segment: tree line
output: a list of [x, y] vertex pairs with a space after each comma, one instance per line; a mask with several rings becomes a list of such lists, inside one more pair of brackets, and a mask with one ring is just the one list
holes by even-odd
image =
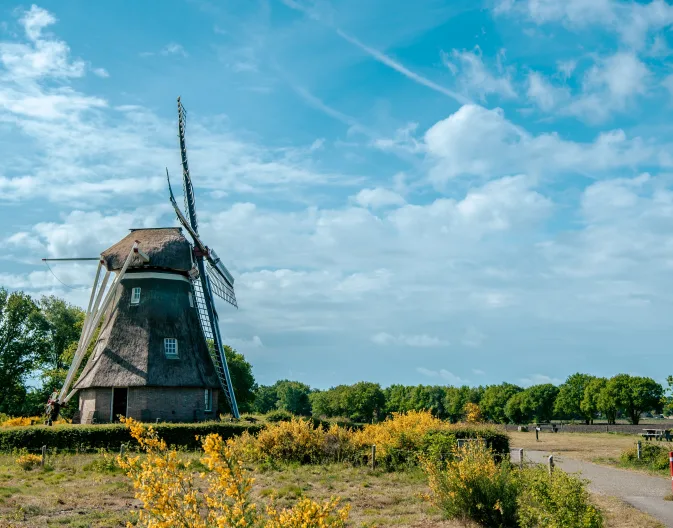
[[409, 386], [396, 384], [383, 388], [377, 383], [361, 382], [350, 385], [341, 385], [325, 390], [317, 390], [297, 381], [281, 380], [270, 386], [258, 386], [252, 408], [255, 412], [264, 413], [278, 409], [301, 415], [312, 415], [320, 417], [342, 417], [361, 423], [379, 419], [390, 413], [414, 410], [428, 410], [437, 417], [454, 422], [464, 420], [470, 406], [477, 406], [483, 419], [496, 423], [512, 423], [521, 424], [547, 422], [554, 419], [583, 421], [588, 424], [599, 418], [614, 424], [618, 418], [625, 418], [637, 425], [644, 413], [673, 413], [673, 377], [669, 376], [667, 389], [651, 378], [621, 374], [608, 379], [581, 373], [571, 374], [562, 385], [540, 384], [525, 388], [509, 383], [475, 387], [429, 386], [425, 385]]
[[[266, 413], [280, 409], [300, 416], [340, 417], [359, 422], [378, 420], [391, 413], [413, 410], [428, 410], [441, 419], [457, 422], [465, 418], [467, 403], [477, 407], [485, 420], [497, 423], [518, 423], [545, 422], [553, 419], [576, 420], [590, 423], [599, 418], [614, 424], [618, 418], [625, 418], [636, 425], [645, 412], [673, 414], [673, 377], [669, 375], [667, 388], [648, 377], [619, 374], [608, 379], [581, 373], [572, 374], [561, 385], [541, 384], [525, 388], [511, 383], [483, 386], [411, 386], [396, 384], [383, 388], [379, 384], [366, 381], [319, 390], [298, 381], [280, 380], [272, 385], [257, 385], [251, 367], [242, 354], [227, 346], [225, 350], [240, 411]], [[0, 287], [0, 387], [0, 413], [16, 416], [41, 414], [49, 394], [55, 389], [60, 389], [76, 350], [84, 319], [83, 310], [54, 296], [44, 296], [36, 301], [21, 291], [10, 292]], [[220, 410], [227, 413], [226, 402], [222, 401]], [[87, 351], [90, 355], [95, 338]], [[72, 414], [74, 405], [66, 413]]]

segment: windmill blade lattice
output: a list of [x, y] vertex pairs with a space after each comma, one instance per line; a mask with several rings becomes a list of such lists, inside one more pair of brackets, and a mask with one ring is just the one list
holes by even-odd
[[206, 268], [213, 293], [233, 306], [238, 307], [234, 290], [223, 280], [221, 279], [219, 275], [209, 263], [207, 263]]
[[[217, 344], [217, 340], [213, 334], [208, 309], [203, 291], [201, 280], [198, 278], [192, 281], [196, 306], [201, 328], [209, 348], [209, 352], [226, 398], [232, 409], [235, 404], [235, 395], [230, 394], [228, 383], [225, 382], [227, 376], [226, 371], [227, 366], [223, 364], [220, 354], [214, 348]], [[211, 343], [214, 343], [211, 349]]]

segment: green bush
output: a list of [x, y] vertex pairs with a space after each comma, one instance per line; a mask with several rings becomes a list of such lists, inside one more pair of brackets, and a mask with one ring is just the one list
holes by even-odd
[[[133, 448], [136, 442], [131, 439], [129, 428], [122, 424], [78, 425], [63, 424], [50, 427], [41, 425], [0, 429], [0, 451], [5, 452], [20, 448], [35, 450], [39, 449], [44, 445], [61, 450], [88, 450], [101, 448], [118, 450], [123, 442]], [[215, 433], [220, 435], [225, 439], [239, 435], [244, 431], [255, 433], [262, 429], [258, 425], [242, 423], [205, 422], [185, 424], [157, 424], [153, 426], [161, 437], [170, 445], [196, 449], [201, 444], [195, 437]]]
[[276, 422], [285, 421], [292, 421], [293, 415], [287, 411], [283, 410], [277, 410], [269, 412], [265, 416], [265, 420], [272, 423]]
[[483, 427], [485, 428], [471, 428], [447, 430], [436, 430], [430, 431], [423, 436], [419, 451], [424, 457], [439, 460], [447, 460], [451, 458], [453, 450], [458, 445], [458, 439], [483, 439], [488, 447], [492, 450], [495, 455], [497, 460], [503, 460], [509, 453], [509, 436], [497, 430]]
[[637, 456], [637, 447], [635, 446], [622, 452], [620, 456], [620, 461], [623, 466], [632, 466], [646, 468], [653, 470], [667, 470], [669, 467], [669, 452], [673, 450], [673, 445], [666, 444], [645, 443], [641, 445], [641, 456], [640, 461]]
[[524, 527], [534, 526], [544, 528], [603, 528], [603, 519], [601, 513], [589, 503], [589, 495], [586, 489], [586, 481], [573, 476], [556, 468], [551, 476], [544, 466], [522, 469], [519, 474], [520, 490], [517, 502], [518, 506], [518, 518], [519, 526]]

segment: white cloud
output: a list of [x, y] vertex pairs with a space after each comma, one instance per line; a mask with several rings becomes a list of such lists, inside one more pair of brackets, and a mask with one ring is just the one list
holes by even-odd
[[168, 44], [162, 49], [160, 53], [164, 55], [180, 55], [186, 58], [188, 55], [182, 45], [173, 42]]
[[363, 189], [356, 194], [353, 199], [357, 204], [363, 207], [371, 207], [372, 209], [376, 209], [388, 206], [403, 205], [405, 202], [404, 198], [397, 193], [388, 189], [377, 187], [378, 188], [367, 189]]
[[416, 371], [425, 376], [432, 378], [438, 378], [442, 380], [451, 386], [457, 386], [468, 385], [470, 384], [469, 380], [464, 379], [445, 369], [441, 369], [437, 371], [429, 369], [422, 367], [417, 367]]
[[487, 374], [482, 370], [478, 369], [472, 369], [472, 371], [475, 375], [479, 375], [479, 376]]
[[92, 72], [99, 77], [104, 78], [108, 78], [109, 74], [107, 70], [103, 68], [95, 68], [91, 70], [93, 71]]
[[568, 28], [579, 31], [586, 30], [593, 26], [601, 27], [608, 31], [617, 33], [624, 44], [638, 50], [644, 49], [649, 35], [673, 25], [673, 6], [662, 0], [653, 0], [647, 3], [633, 1], [613, 0], [567, 0], [563, 2], [552, 0], [503, 0], [497, 4], [495, 11], [497, 15], [508, 14], [521, 15], [540, 25], [552, 23], [561, 23]]
[[393, 335], [385, 332], [381, 332], [371, 336], [371, 341], [378, 345], [408, 346], [413, 348], [440, 347], [448, 346], [448, 342], [439, 338], [433, 336], [429, 336], [425, 334], [413, 335], [404, 335], [406, 334]]
[[535, 136], [506, 119], [501, 109], [490, 110], [474, 105], [465, 105], [449, 117], [433, 125], [424, 135], [426, 153], [434, 164], [429, 175], [433, 182], [441, 184], [460, 175], [473, 175], [491, 178], [495, 176], [520, 172], [535, 175], [549, 175], [567, 172], [592, 173], [653, 162], [670, 163], [662, 150], [649, 145], [639, 138], [628, 139], [622, 130], [603, 132], [591, 143], [579, 143], [562, 139], [556, 134], [542, 134]]
[[483, 62], [481, 49], [477, 45], [473, 51], [463, 50], [454, 50], [449, 54], [442, 51], [442, 60], [445, 66], [457, 77], [459, 86], [468, 97], [476, 97], [484, 102], [489, 94], [495, 94], [507, 99], [512, 99], [517, 97], [511, 78], [511, 72], [503, 67], [501, 62], [504, 52], [498, 53], [498, 76], [491, 73]]
[[549, 112], [555, 109], [560, 105], [569, 100], [571, 95], [569, 88], [562, 86], [555, 86], [542, 75], [537, 72], [530, 72], [527, 79], [527, 94], [528, 98], [534, 101], [542, 111]]
[[522, 386], [527, 387], [534, 385], [543, 384], [550, 384], [559, 385], [563, 383], [563, 379], [540, 374], [533, 374], [533, 375], [519, 379], [519, 382]]
[[461, 341], [462, 344], [469, 347], [476, 348], [481, 346], [485, 340], [487, 336], [474, 327], [470, 326], [465, 331]]

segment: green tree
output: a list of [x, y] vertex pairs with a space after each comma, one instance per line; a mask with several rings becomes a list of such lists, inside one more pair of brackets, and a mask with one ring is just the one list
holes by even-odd
[[258, 413], [265, 414], [278, 408], [277, 405], [278, 399], [277, 388], [274, 384], [273, 386], [259, 385], [255, 392], [255, 397], [253, 405], [253, 410]]
[[509, 421], [516, 424], [522, 424], [530, 422], [532, 415], [532, 409], [530, 406], [530, 399], [524, 390], [523, 392], [518, 392], [512, 395], [507, 402], [504, 409], [505, 414]]
[[506, 382], [499, 385], [493, 385], [486, 387], [480, 402], [480, 407], [484, 416], [489, 420], [498, 423], [506, 423], [508, 419], [505, 411], [505, 407], [509, 399], [516, 393], [523, 391], [521, 387]]
[[608, 424], [615, 424], [619, 409], [618, 402], [618, 391], [616, 385], [607, 381], [599, 391], [596, 403], [597, 409], [607, 420]]
[[586, 384], [583, 397], [580, 403], [580, 408], [584, 416], [589, 416], [591, 420], [597, 417], [597, 413], [601, 412], [599, 403], [600, 393], [605, 388], [607, 381], [605, 378], [597, 378], [592, 379]]
[[38, 307], [28, 295], [22, 292], [14, 292], [10, 294], [6, 289], [0, 287], [0, 388], [0, 412], [12, 415], [22, 414], [26, 395], [26, 379], [45, 357], [49, 345], [46, 335], [46, 323]]
[[549, 422], [553, 417], [555, 402], [560, 389], [552, 384], [540, 384], [529, 387], [524, 391], [526, 403], [526, 408], [529, 409], [530, 415], [536, 423], [545, 422]]
[[[230, 373], [233, 387], [238, 407], [241, 413], [250, 412], [253, 408], [257, 386], [252, 371], [252, 365], [245, 359], [244, 355], [238, 352], [228, 345], [224, 345], [225, 355]], [[220, 398], [223, 412], [231, 412], [229, 405], [225, 398]]]
[[52, 295], [42, 297], [39, 303], [39, 308], [47, 324], [46, 329], [49, 346], [44, 359], [44, 366], [48, 369], [67, 369], [70, 365], [65, 363], [64, 353], [73, 343], [77, 343], [80, 337], [85, 314], [83, 310], [66, 302]]
[[411, 406], [411, 387], [399, 384], [393, 384], [385, 389], [384, 393], [386, 400], [386, 410], [388, 413], [399, 412], [406, 412], [412, 409]]
[[576, 373], [571, 375], [566, 379], [565, 383], [560, 386], [558, 395], [555, 401], [554, 413], [558, 417], [570, 419], [582, 419], [588, 424], [593, 421], [593, 416], [582, 411], [581, 404], [583, 399], [586, 386], [595, 377], [587, 374]]
[[311, 406], [309, 396], [311, 390], [309, 386], [296, 381], [282, 380], [276, 383], [276, 388], [278, 399], [276, 404], [278, 409], [287, 411], [293, 414], [307, 416], [311, 415]]
[[435, 416], [442, 419], [446, 418], [447, 414], [445, 410], [445, 404], [446, 388], [439, 386], [433, 386], [419, 385], [412, 388], [410, 392], [410, 402], [412, 409], [419, 411], [425, 410], [429, 411]]
[[313, 414], [317, 416], [332, 417], [343, 416], [359, 422], [369, 422], [382, 416], [386, 402], [384, 393], [379, 384], [368, 382], [359, 382], [353, 385], [340, 385], [324, 391], [313, 391], [309, 397]]
[[632, 424], [638, 424], [642, 413], [653, 410], [659, 413], [662, 407], [662, 398], [664, 394], [664, 388], [652, 378], [620, 374], [610, 379], [608, 383], [616, 393], [616, 399], [618, 407], [627, 415]]
[[470, 387], [465, 385], [460, 387], [449, 387], [445, 388], [444, 405], [445, 415], [452, 423], [456, 423], [463, 419], [465, 404], [470, 403], [479, 404], [482, 398], [484, 391], [484, 387]]

